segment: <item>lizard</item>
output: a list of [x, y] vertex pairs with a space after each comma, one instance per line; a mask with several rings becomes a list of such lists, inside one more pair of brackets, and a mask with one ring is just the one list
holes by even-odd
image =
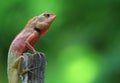
[[42, 13], [41, 15], [36, 16], [29, 20], [25, 27], [24, 28], [14, 39], [11, 44], [9, 48], [8, 55], [8, 64], [7, 68], [8, 80], [9, 83], [18, 83], [19, 81], [19, 74], [22, 73], [22, 66], [24, 58], [23, 58], [22, 54], [28, 50], [29, 50], [33, 53], [36, 53], [37, 52], [34, 48], [35, 45], [39, 39], [41, 35], [42, 35], [46, 34], [51, 24], [54, 20], [56, 17], [56, 15], [52, 13], [48, 12], [44, 12], [46, 13]]

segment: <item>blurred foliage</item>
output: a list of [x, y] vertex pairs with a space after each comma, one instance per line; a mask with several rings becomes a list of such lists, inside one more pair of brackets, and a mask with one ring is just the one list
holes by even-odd
[[67, 1], [59, 0], [60, 1], [52, 0], [10, 0], [4, 1], [6, 0], [1, 0], [0, 5], [0, 61], [0, 83], [8, 83], [7, 78], [6, 68], [7, 66], [7, 54], [10, 44], [15, 36], [21, 31], [29, 19], [46, 11], [49, 11], [54, 13], [58, 15], [56, 19], [52, 25], [48, 33], [44, 36], [43, 35], [35, 48], [39, 51], [44, 52], [47, 56], [48, 60], [48, 64], [46, 66], [45, 79], [45, 83], [101, 83], [120, 83], [120, 1], [118, 0], [65, 0]]

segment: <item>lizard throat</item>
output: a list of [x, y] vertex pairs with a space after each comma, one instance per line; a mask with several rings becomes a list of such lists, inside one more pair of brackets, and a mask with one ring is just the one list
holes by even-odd
[[41, 30], [39, 28], [35, 27], [34, 30], [38, 32], [39, 34]]

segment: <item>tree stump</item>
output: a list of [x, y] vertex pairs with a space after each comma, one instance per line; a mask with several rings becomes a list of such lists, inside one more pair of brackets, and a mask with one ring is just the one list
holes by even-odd
[[21, 74], [22, 76], [21, 75], [22, 79], [22, 83], [44, 83], [44, 72], [46, 60], [45, 54], [40, 52], [34, 54], [28, 53], [24, 53], [23, 55], [24, 59], [23, 66], [23, 71], [25, 71]]

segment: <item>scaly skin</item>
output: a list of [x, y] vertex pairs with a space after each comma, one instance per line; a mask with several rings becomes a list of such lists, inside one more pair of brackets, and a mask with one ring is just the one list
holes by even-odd
[[8, 70], [7, 68], [8, 74], [8, 79], [9, 83], [18, 83], [19, 77], [19, 75], [22, 71], [23, 58], [22, 54], [28, 50], [30, 50], [33, 52], [31, 53], [36, 53], [36, 49], [35, 51], [34, 46], [37, 42], [41, 35], [45, 34], [48, 30], [52, 22], [56, 17], [56, 15], [48, 12], [46, 12], [42, 14], [33, 18], [29, 21], [25, 27], [15, 38], [10, 46], [8, 54]]

